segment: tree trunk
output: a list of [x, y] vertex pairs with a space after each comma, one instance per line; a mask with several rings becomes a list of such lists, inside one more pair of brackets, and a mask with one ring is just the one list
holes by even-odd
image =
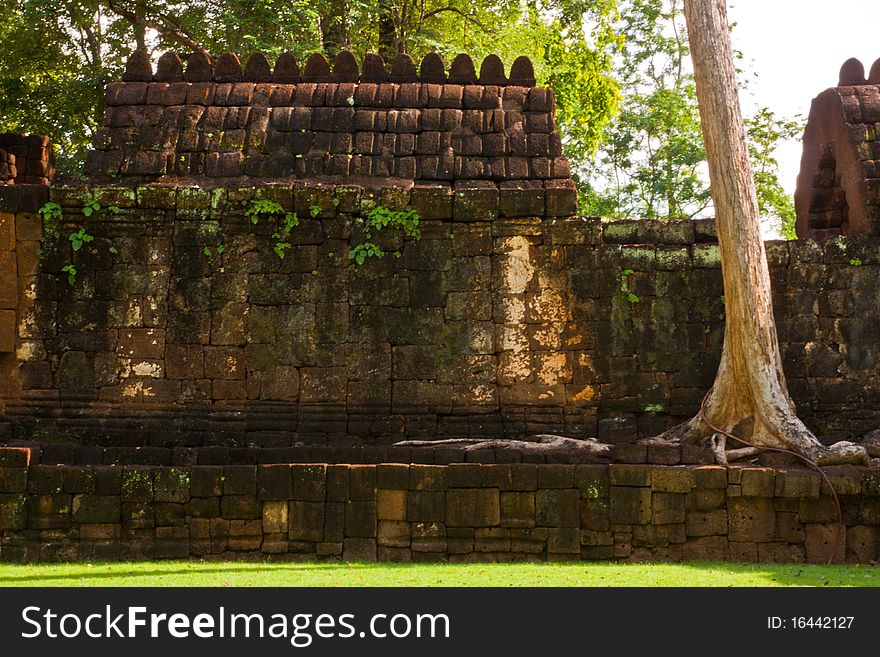
[[[142, 22], [132, 24], [135, 37], [136, 46], [136, 50], [143, 50], [148, 52], [146, 45], [146, 28]], [[136, 16], [142, 21], [146, 18], [145, 9], [142, 5], [138, 5], [135, 10]]]
[[715, 212], [726, 304], [726, 322], [722, 356], [714, 385], [704, 404], [705, 422], [701, 414], [659, 438], [691, 442], [700, 442], [715, 433], [712, 425], [729, 433], [751, 425], [751, 435], [736, 435], [749, 444], [791, 450], [819, 463], [864, 462], [867, 458], [864, 449], [851, 443], [842, 443], [825, 448], [797, 417], [794, 405], [786, 389], [773, 312], [769, 272], [759, 226], [759, 211], [738, 96], [729, 30], [724, 0], [685, 0], [685, 10]]
[[393, 5], [386, 0], [378, 4], [379, 11], [378, 24], [378, 54], [382, 56], [386, 62], [391, 63], [398, 53], [398, 37]]
[[343, 49], [348, 46], [348, 8], [346, 0], [330, 0], [323, 4], [320, 16], [320, 27], [322, 35], [322, 43], [325, 53], [332, 59]]

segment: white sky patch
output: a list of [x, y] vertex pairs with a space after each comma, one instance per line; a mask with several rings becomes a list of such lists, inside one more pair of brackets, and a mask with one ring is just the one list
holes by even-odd
[[[837, 84], [839, 69], [846, 59], [857, 56], [865, 66], [866, 72], [880, 55], [880, 2], [872, 0], [732, 0], [728, 16], [736, 25], [732, 32], [733, 46], [744, 54], [743, 68], [756, 73], [758, 77], [749, 83], [750, 89], [741, 96], [744, 114], [752, 114], [755, 107], [768, 107], [782, 117], [791, 117], [800, 113], [806, 120], [812, 99], [824, 90]], [[780, 180], [787, 191], [793, 195], [802, 151], [800, 141], [794, 141], [779, 149]]]

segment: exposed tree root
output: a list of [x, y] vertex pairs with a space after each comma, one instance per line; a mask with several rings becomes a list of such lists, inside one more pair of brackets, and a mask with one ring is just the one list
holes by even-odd
[[540, 434], [521, 440], [491, 439], [450, 439], [433, 441], [429, 440], [410, 440], [398, 442], [394, 446], [403, 447], [430, 448], [443, 447], [459, 448], [465, 452], [488, 449], [512, 450], [537, 454], [566, 455], [571, 461], [590, 460], [597, 458], [610, 458], [612, 446], [592, 439], [576, 439], [546, 434]]
[[756, 455], [763, 451], [771, 451], [791, 454], [810, 464], [819, 466], [853, 464], [870, 465], [870, 458], [864, 446], [847, 441], [841, 441], [830, 446], [824, 446], [794, 414], [786, 409], [775, 409], [770, 418], [755, 420], [754, 416], [740, 417], [734, 416], [735, 420], [712, 418], [712, 414], [731, 416], [724, 412], [723, 404], [713, 403], [713, 389], [704, 396], [698, 415], [680, 424], [655, 437], [642, 441], [648, 444], [672, 445], [677, 444], [696, 444], [712, 449], [717, 463], [722, 464]]
[[861, 442], [870, 456], [876, 458], [880, 457], [880, 429], [876, 429], [864, 435]]

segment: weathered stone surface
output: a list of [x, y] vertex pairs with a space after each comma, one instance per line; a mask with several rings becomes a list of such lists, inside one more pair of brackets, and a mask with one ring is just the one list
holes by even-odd
[[430, 53], [422, 59], [420, 70], [419, 78], [422, 83], [427, 84], [443, 84], [446, 80], [445, 68], [442, 59], [435, 53]]
[[846, 528], [835, 524], [826, 524], [810, 523], [805, 526], [806, 534], [805, 540], [806, 560], [811, 563], [826, 563], [831, 559], [832, 563], [841, 563], [845, 560], [846, 538]]
[[253, 53], [248, 59], [243, 72], [242, 79], [248, 82], [268, 82], [272, 80], [272, 72], [268, 60], [264, 54], [260, 53]]
[[175, 53], [170, 51], [163, 54], [157, 62], [157, 69], [154, 77], [157, 82], [177, 82], [183, 80], [183, 66], [179, 56]]
[[317, 53], [313, 53], [307, 60], [305, 66], [302, 71], [301, 78], [303, 82], [311, 83], [318, 82], [329, 82], [332, 78], [329, 63], [324, 55]]
[[647, 487], [634, 487], [610, 486], [610, 522], [620, 524], [645, 524], [651, 521], [651, 489]]
[[138, 49], [134, 51], [127, 61], [125, 71], [122, 79], [126, 82], [150, 82], [153, 78], [152, 64], [146, 51]]
[[116, 496], [82, 494], [73, 496], [72, 503], [72, 517], [74, 521], [82, 523], [119, 523], [121, 515], [120, 498]]
[[450, 489], [447, 494], [447, 510], [446, 525], [462, 527], [491, 527], [500, 525], [500, 495], [497, 489]]
[[580, 509], [579, 494], [577, 490], [570, 489], [568, 490], [538, 490], [535, 497], [536, 521], [537, 526], [562, 527], [578, 527], [580, 520]]
[[316, 502], [294, 501], [289, 503], [289, 513], [288, 517], [289, 527], [289, 536], [291, 540], [317, 542], [322, 540], [324, 535], [324, 504]]
[[742, 497], [728, 499], [728, 537], [732, 541], [771, 542], [774, 538], [776, 523], [775, 512], [772, 499], [761, 497]]
[[[413, 83], [419, 80], [414, 61], [411, 56], [405, 53], [402, 53], [397, 55], [391, 65], [390, 81], [397, 83]], [[365, 71], [366, 68], [368, 55], [365, 59], [364, 63]]]
[[530, 87], [534, 86], [536, 82], [535, 75], [532, 63], [530, 59], [524, 56], [519, 56], [513, 63], [510, 70], [509, 84], [524, 87]]
[[240, 61], [237, 55], [230, 52], [226, 52], [219, 57], [214, 65], [213, 78], [215, 82], [236, 82], [242, 79], [242, 71]]
[[195, 83], [210, 82], [213, 77], [213, 64], [208, 56], [204, 52], [196, 51], [187, 59], [186, 71], [184, 76], [186, 81]]

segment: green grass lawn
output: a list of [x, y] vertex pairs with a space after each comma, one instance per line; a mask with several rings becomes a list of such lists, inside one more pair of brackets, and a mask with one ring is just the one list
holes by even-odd
[[744, 586], [880, 586], [880, 568], [869, 566], [835, 566], [720, 563], [656, 564], [570, 563], [532, 564], [423, 564], [172, 562], [156, 562], [76, 564], [0, 564], [0, 586], [391, 586], [503, 586], [700, 586], [721, 587]]

